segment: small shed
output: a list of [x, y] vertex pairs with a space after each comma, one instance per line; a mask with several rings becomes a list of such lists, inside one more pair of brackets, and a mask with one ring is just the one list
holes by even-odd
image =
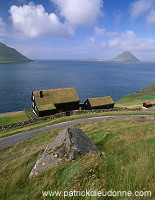
[[154, 105], [150, 102], [145, 102], [142, 104], [144, 105], [142, 106], [147, 108], [148, 107], [152, 107]]
[[52, 89], [37, 91], [33, 91], [32, 94], [32, 106], [37, 115], [40, 117], [47, 115], [50, 115], [55, 114], [61, 112], [73, 110], [78, 110], [79, 108], [79, 104], [80, 100], [77, 92], [75, 88], [60, 88], [58, 89]]
[[85, 108], [86, 110], [97, 109], [106, 109], [113, 108], [115, 103], [111, 97], [109, 96], [105, 96], [105, 97], [89, 98], [84, 102]]

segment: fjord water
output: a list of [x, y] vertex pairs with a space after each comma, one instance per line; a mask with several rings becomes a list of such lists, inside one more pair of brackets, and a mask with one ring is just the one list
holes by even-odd
[[117, 62], [93, 62], [71, 61], [39, 61], [35, 63], [27, 63], [5, 64], [0, 64], [0, 113], [19, 111], [31, 107], [31, 95], [32, 91], [35, 91], [47, 89], [74, 87], [76, 88], [82, 103], [88, 98], [95, 97], [107, 96], [111, 96], [115, 101], [119, 99], [128, 94], [134, 93], [138, 91], [142, 88], [155, 82], [155, 62], [137, 62], [133, 63]]

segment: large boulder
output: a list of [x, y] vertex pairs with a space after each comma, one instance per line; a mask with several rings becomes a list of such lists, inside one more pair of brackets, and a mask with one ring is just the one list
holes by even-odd
[[48, 145], [43, 153], [38, 159], [29, 176], [30, 177], [32, 177], [38, 174], [49, 167], [53, 166], [53, 165], [66, 161], [68, 162], [72, 160], [77, 158], [78, 156], [87, 154], [92, 153], [99, 153], [99, 151], [97, 148], [88, 137], [81, 129], [73, 127], [68, 127], [61, 131], [60, 131], [58, 135], [54, 141]]

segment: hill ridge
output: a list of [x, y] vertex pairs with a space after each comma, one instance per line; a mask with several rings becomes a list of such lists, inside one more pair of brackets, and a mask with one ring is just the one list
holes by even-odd
[[16, 49], [9, 47], [3, 43], [0, 42], [0, 64], [5, 63], [18, 63], [29, 62], [33, 62], [31, 61], [33, 60], [29, 59], [16, 50]]

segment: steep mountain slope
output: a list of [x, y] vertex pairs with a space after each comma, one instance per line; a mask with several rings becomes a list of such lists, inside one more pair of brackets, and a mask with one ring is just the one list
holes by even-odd
[[139, 60], [129, 51], [124, 51], [123, 53], [119, 55], [115, 58], [110, 61], [126, 62], [139, 62]]
[[4, 44], [0, 42], [0, 63], [17, 63], [26, 62], [30, 62], [33, 61], [24, 56], [16, 50], [7, 46]]

